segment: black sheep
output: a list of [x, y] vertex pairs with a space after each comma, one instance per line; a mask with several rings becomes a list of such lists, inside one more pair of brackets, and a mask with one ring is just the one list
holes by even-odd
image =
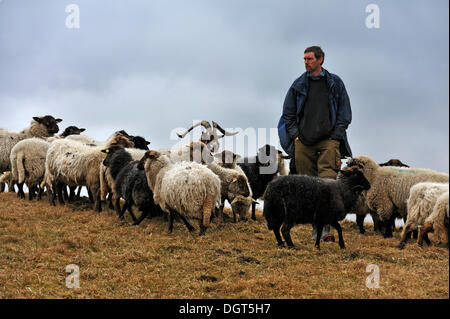
[[[255, 201], [263, 195], [269, 182], [271, 182], [278, 172], [279, 160], [283, 160], [287, 156], [282, 156], [282, 152], [278, 150], [274, 147], [266, 144], [258, 150], [258, 155], [251, 157], [246, 157], [237, 163], [242, 169], [247, 177], [252, 191], [252, 197]], [[255, 212], [256, 204], [254, 201], [252, 204], [252, 219], [256, 220]]]
[[327, 224], [331, 225], [338, 231], [340, 248], [345, 248], [341, 227], [338, 221], [342, 220], [354, 205], [361, 191], [369, 189], [370, 184], [359, 169], [353, 168], [340, 171], [336, 180], [300, 175], [281, 176], [269, 183], [264, 195], [264, 205], [263, 214], [267, 221], [269, 230], [273, 230], [279, 246], [284, 246], [280, 233], [280, 228], [288, 247], [294, 248], [290, 235], [290, 230], [294, 225], [312, 223], [317, 229], [316, 249], [320, 249], [320, 240], [323, 226]]
[[118, 133], [129, 138], [134, 144], [134, 148], [138, 149], [149, 150], [148, 146], [151, 142], [148, 141], [144, 138], [140, 136], [135, 136], [129, 135], [125, 130], [122, 130], [115, 132]]
[[[115, 209], [119, 217], [122, 218], [126, 208], [132, 217], [135, 225], [139, 225], [146, 216], [152, 217], [163, 213], [153, 200], [153, 194], [148, 185], [145, 172], [137, 168], [138, 161], [134, 161], [129, 153], [122, 146], [114, 146], [101, 151], [107, 154], [102, 164], [110, 168], [111, 175], [114, 180], [115, 205]], [[132, 205], [136, 205], [142, 213], [137, 220], [132, 211]], [[125, 201], [124, 207], [120, 208], [120, 200], [121, 196]]]

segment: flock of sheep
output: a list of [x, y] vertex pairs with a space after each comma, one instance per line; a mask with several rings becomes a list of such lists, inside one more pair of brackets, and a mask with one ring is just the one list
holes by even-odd
[[[423, 239], [430, 245], [427, 233], [433, 230], [441, 242], [448, 244], [449, 219], [449, 175], [428, 169], [410, 168], [397, 160], [379, 165], [367, 156], [358, 156], [348, 159], [346, 166], [340, 171], [336, 180], [300, 175], [290, 175], [284, 160], [288, 158], [273, 146], [267, 145], [260, 148], [256, 156], [243, 158], [229, 151], [218, 152], [220, 137], [238, 134], [224, 131], [214, 120], [212, 126], [206, 121], [200, 122], [178, 137], [183, 137], [196, 126], [203, 126], [205, 130], [200, 140], [177, 149], [148, 150], [148, 141], [141, 137], [128, 135], [125, 131], [117, 131], [106, 141], [100, 142], [79, 134], [86, 130], [71, 126], [56, 137], [60, 120], [49, 115], [41, 117], [34, 117], [29, 127], [20, 132], [11, 132], [0, 128], [0, 191], [4, 191], [6, 182], [10, 191], [18, 190], [18, 196], [24, 198], [23, 184], [28, 185], [29, 199], [40, 198], [45, 188], [50, 202], [54, 206], [56, 198], [60, 204], [74, 200], [79, 194], [81, 187], [85, 186], [96, 211], [101, 212], [102, 200], [114, 209], [121, 219], [127, 210], [137, 226], [146, 217], [164, 215], [168, 219], [170, 233], [176, 218], [180, 219], [190, 232], [196, 229], [190, 223], [193, 218], [199, 221], [200, 235], [204, 233], [215, 216], [223, 223], [223, 210], [225, 201], [230, 202], [234, 221], [245, 220], [250, 209], [255, 220], [255, 206], [259, 197], [264, 199], [263, 213], [269, 229], [274, 232], [278, 245], [294, 247], [289, 230], [297, 224], [311, 223], [317, 228], [316, 248], [320, 249], [320, 239], [323, 226], [329, 224], [337, 230], [339, 237], [339, 247], [345, 248], [340, 222], [348, 213], [356, 213], [360, 233], [364, 233], [363, 218], [370, 213], [374, 221], [374, 229], [381, 232], [385, 237], [392, 237], [395, 218], [403, 218], [405, 223], [399, 248], [403, 248], [413, 232], [421, 246]], [[142, 213], [137, 219], [133, 212], [133, 206]]]

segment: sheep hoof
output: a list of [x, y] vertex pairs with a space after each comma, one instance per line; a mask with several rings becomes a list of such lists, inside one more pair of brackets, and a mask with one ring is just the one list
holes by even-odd
[[316, 248], [319, 252], [320, 250], [320, 246], [319, 245], [315, 245]]
[[288, 246], [288, 249], [294, 250], [298, 250], [298, 248], [294, 246]]
[[398, 246], [398, 247], [401, 251], [405, 246], [405, 243], [403, 242], [401, 242]]

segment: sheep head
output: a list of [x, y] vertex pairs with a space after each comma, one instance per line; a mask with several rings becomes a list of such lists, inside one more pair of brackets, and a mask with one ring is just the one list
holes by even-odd
[[397, 159], [390, 159], [390, 160], [384, 163], [379, 164], [379, 166], [389, 166], [404, 167], [411, 167], [401, 162], [401, 160]]
[[348, 184], [354, 192], [358, 193], [364, 190], [366, 190], [370, 189], [370, 184], [369, 182], [364, 175], [363, 171], [358, 167], [356, 166], [352, 166], [350, 167], [346, 167], [340, 171], [341, 176], [337, 177], [340, 179], [344, 178], [346, 179]]
[[119, 145], [114, 145], [110, 147], [102, 150], [100, 151], [106, 154], [105, 160], [104, 158], [103, 163], [104, 166], [110, 167], [109, 166], [111, 162], [112, 155], [116, 152], [121, 149], [123, 149], [123, 147]]
[[62, 121], [62, 119], [55, 119], [53, 116], [49, 115], [45, 115], [47, 116], [39, 117], [33, 117], [33, 120], [40, 124], [44, 126], [49, 136], [51, 136], [59, 131], [59, 128], [57, 124], [58, 123]]
[[252, 203], [254, 203], [258, 204], [259, 203], [252, 198], [250, 197], [245, 197], [241, 195], [237, 195], [232, 201], [231, 204], [233, 215], [239, 215], [240, 220], [244, 220], [243, 221], [247, 220], [246, 216], [249, 210]]
[[66, 137], [70, 135], [78, 135], [85, 131], [87, 129], [83, 128], [79, 128], [75, 126], [68, 126], [59, 136]]

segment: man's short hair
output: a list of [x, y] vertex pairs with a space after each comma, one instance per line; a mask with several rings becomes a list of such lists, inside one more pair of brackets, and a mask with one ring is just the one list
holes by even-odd
[[315, 56], [316, 59], [320, 59], [318, 58], [323, 57], [323, 60], [321, 64], [322, 65], [324, 61], [325, 54], [322, 49], [318, 46], [313, 46], [306, 48], [304, 52], [305, 53], [309, 52], [313, 52]]

